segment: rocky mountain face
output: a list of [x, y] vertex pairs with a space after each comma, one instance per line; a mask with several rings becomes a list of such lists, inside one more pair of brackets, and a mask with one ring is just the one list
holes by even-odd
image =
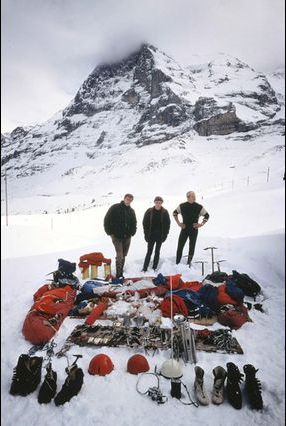
[[[9, 134], [1, 135], [2, 159], [2, 166], [16, 177], [30, 176], [50, 169], [54, 166], [68, 163], [71, 170], [86, 159], [93, 160], [98, 158], [106, 152], [120, 151], [123, 146], [138, 148], [167, 141], [185, 134], [192, 138], [203, 136], [239, 134], [245, 135], [249, 132], [275, 123], [282, 127], [284, 123], [279, 113], [284, 101], [272, 87], [265, 75], [257, 72], [241, 61], [223, 54], [211, 60], [194, 63], [188, 67], [184, 67], [153, 46], [144, 43], [138, 51], [117, 63], [100, 65], [86, 79], [70, 104], [62, 111], [45, 123], [25, 129], [19, 126]], [[68, 173], [67, 169], [62, 167], [61, 174]]]

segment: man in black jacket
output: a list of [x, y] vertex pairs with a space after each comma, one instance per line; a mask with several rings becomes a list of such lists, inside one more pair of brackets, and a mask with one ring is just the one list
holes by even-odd
[[122, 202], [112, 205], [107, 212], [104, 219], [104, 228], [106, 233], [111, 236], [116, 252], [116, 277], [119, 278], [123, 276], [123, 269], [125, 261], [129, 248], [131, 240], [131, 237], [135, 235], [137, 226], [136, 216], [134, 211], [130, 205], [134, 197], [130, 194], [126, 194]]
[[[202, 227], [209, 219], [209, 215], [205, 208], [201, 205], [195, 202], [196, 198], [194, 191], [190, 191], [186, 193], [187, 198], [187, 202], [180, 204], [177, 208], [173, 213], [173, 215], [178, 225], [180, 226], [181, 230], [178, 242], [176, 257], [176, 264], [179, 264], [181, 260], [183, 249], [188, 238], [189, 240], [189, 248], [188, 259], [187, 263], [190, 265], [194, 254], [195, 248], [198, 232], [198, 228]], [[178, 218], [178, 214], [182, 214], [183, 222], [180, 222]], [[198, 222], [200, 216], [204, 217], [202, 223]]]
[[159, 260], [160, 253], [160, 249], [162, 244], [166, 239], [169, 232], [170, 226], [170, 219], [168, 211], [162, 207], [163, 199], [157, 195], [154, 200], [154, 207], [148, 209], [145, 213], [143, 220], [143, 226], [145, 239], [148, 244], [146, 257], [144, 262], [143, 271], [146, 272], [148, 268], [155, 243], [155, 253], [153, 261], [153, 270], [156, 270]]

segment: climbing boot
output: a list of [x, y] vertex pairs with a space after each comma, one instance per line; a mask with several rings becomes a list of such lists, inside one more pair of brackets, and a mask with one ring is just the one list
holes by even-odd
[[195, 392], [198, 402], [202, 405], [207, 405], [209, 404], [209, 400], [208, 396], [205, 391], [203, 381], [204, 371], [201, 367], [197, 366], [195, 368], [196, 379], [195, 377], [194, 388]]
[[263, 408], [263, 402], [261, 392], [261, 384], [260, 382], [255, 376], [258, 370], [254, 366], [250, 364], [246, 364], [243, 368], [245, 375], [245, 388], [246, 392], [250, 405], [252, 409], [256, 409], [258, 410]]
[[41, 371], [43, 358], [35, 356], [31, 357], [25, 354], [21, 354], [18, 359], [17, 365], [14, 369], [14, 371], [11, 386], [9, 391], [11, 395], [18, 395], [25, 396], [31, 393], [36, 389], [39, 384], [41, 380]]
[[241, 409], [242, 405], [242, 397], [241, 390], [239, 384], [242, 380], [243, 375], [244, 374], [240, 373], [239, 369], [234, 363], [230, 362], [226, 364], [227, 366], [227, 375], [226, 392], [229, 403], [235, 408], [237, 409]]
[[212, 401], [213, 403], [218, 405], [222, 403], [223, 403], [224, 399], [224, 394], [223, 396], [224, 388], [224, 384], [227, 374], [224, 368], [220, 366], [218, 366], [213, 369], [214, 381], [214, 383], [212, 393]]
[[71, 400], [72, 397], [77, 395], [82, 387], [84, 374], [81, 368], [78, 368], [76, 364], [75, 364], [70, 367], [65, 369], [68, 375], [60, 391], [56, 396], [54, 400], [56, 406], [62, 405]]
[[49, 403], [54, 396], [55, 396], [57, 388], [57, 374], [52, 368], [50, 361], [46, 368], [46, 375], [44, 381], [41, 386], [39, 391], [38, 398], [38, 402], [41, 403]]

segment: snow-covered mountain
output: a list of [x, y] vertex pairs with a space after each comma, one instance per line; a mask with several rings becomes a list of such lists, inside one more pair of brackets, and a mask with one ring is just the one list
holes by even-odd
[[[255, 150], [255, 155], [264, 156], [269, 149], [280, 150], [284, 126], [283, 70], [269, 77], [256, 71], [238, 59], [222, 53], [214, 58], [195, 58], [190, 66], [184, 67], [150, 44], [143, 44], [139, 50], [117, 63], [100, 65], [86, 79], [69, 105], [46, 122], [29, 128], [18, 127], [9, 134], [1, 135], [2, 159], [2, 170], [7, 172], [14, 197], [18, 199], [37, 196], [39, 202], [32, 206], [28, 201], [21, 206], [14, 204], [14, 211], [42, 211], [46, 208], [55, 209], [57, 205], [68, 207], [74, 206], [74, 194], [98, 201], [114, 192], [114, 184], [120, 181], [123, 193], [125, 184], [136, 188], [140, 179], [149, 185], [150, 171], [165, 169], [163, 179], [167, 187], [174, 162], [194, 175], [196, 165], [203, 166], [201, 154], [206, 150], [204, 142], [215, 141], [243, 142], [265, 140], [272, 134], [272, 146], [263, 147], [261, 152]], [[57, 204], [48, 202], [47, 198], [56, 195], [61, 202]], [[206, 152], [217, 149], [213, 143], [207, 147]], [[151, 186], [155, 183], [152, 175]], [[159, 185], [158, 190], [165, 190]]]

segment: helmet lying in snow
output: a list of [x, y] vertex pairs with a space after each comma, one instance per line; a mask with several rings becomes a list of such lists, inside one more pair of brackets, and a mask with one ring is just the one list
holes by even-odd
[[90, 362], [89, 366], [88, 371], [91, 375], [97, 375], [104, 376], [108, 374], [113, 370], [114, 366], [109, 356], [105, 354], [99, 354], [95, 356], [94, 356]]
[[166, 378], [169, 379], [173, 378], [176, 379], [180, 378], [183, 375], [181, 367], [178, 361], [171, 359], [166, 361], [162, 364], [162, 366], [160, 372], [161, 375]]
[[146, 372], [150, 369], [147, 359], [142, 355], [138, 354], [135, 354], [129, 358], [127, 365], [127, 371], [132, 374], [137, 374], [141, 373]]

